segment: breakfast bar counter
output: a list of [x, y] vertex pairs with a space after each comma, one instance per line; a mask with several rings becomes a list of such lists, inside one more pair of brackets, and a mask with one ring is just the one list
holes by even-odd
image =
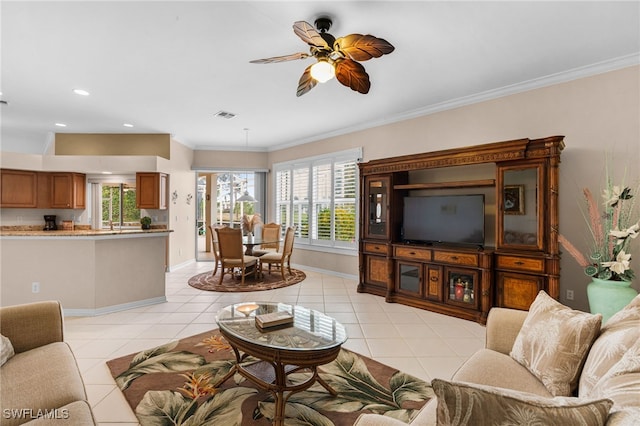
[[97, 315], [166, 301], [165, 290], [165, 276], [167, 261], [168, 236], [172, 231], [167, 229], [61, 230], [50, 231], [9, 229], [3, 228], [0, 232], [1, 283], [0, 304], [4, 306], [44, 300], [60, 300], [66, 316], [83, 315]]
[[101, 230], [85, 229], [63, 230], [33, 230], [29, 229], [25, 230], [17, 229], [0, 229], [0, 237], [34, 237], [38, 238], [47, 237], [94, 237], [117, 236], [123, 237], [128, 236], [135, 236], [137, 237], [151, 234], [164, 233], [173, 232], [166, 229], [152, 229], [148, 230], [136, 229], [127, 229]]

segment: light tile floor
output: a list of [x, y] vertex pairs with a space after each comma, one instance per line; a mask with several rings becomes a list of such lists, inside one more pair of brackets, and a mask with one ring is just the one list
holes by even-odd
[[238, 293], [216, 293], [198, 290], [188, 286], [187, 281], [192, 276], [212, 269], [212, 263], [202, 262], [189, 265], [166, 275], [166, 290], [168, 302], [94, 317], [65, 317], [65, 337], [76, 355], [97, 421], [102, 425], [138, 425], [136, 418], [117, 388], [105, 363], [107, 360], [157, 346], [171, 341], [216, 328], [215, 317], [217, 311], [228, 304], [246, 301], [278, 301], [306, 306], [330, 314], [346, 326], [349, 338], [344, 347], [426, 380], [434, 378], [449, 378], [468, 356], [484, 345], [485, 328], [476, 323], [401, 305], [385, 303], [383, 297], [356, 293], [357, 281], [315, 272], [306, 272], [307, 278], [302, 283], [270, 291]]

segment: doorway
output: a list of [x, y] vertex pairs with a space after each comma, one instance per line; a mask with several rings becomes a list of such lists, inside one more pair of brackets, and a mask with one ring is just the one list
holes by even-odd
[[265, 216], [266, 172], [258, 171], [224, 171], [198, 171], [196, 177], [196, 192], [197, 196], [196, 205], [196, 261], [213, 261], [214, 257], [212, 252], [211, 237], [207, 226], [223, 225], [234, 227], [240, 227], [243, 215], [250, 215], [259, 214], [264, 221]]

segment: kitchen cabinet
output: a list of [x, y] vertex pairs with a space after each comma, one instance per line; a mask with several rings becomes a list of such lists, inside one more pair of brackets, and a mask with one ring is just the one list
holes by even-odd
[[47, 209], [51, 208], [51, 174], [47, 172], [37, 172], [37, 203], [36, 208], [41, 209]]
[[37, 173], [33, 171], [2, 169], [0, 172], [0, 207], [5, 208], [35, 208], [37, 204]]
[[50, 191], [51, 208], [72, 209], [82, 209], [86, 208], [86, 177], [84, 174], [69, 172], [54, 172], [50, 174]]
[[163, 210], [167, 208], [168, 174], [156, 172], [138, 172], [136, 175], [136, 207], [140, 209], [158, 209]]

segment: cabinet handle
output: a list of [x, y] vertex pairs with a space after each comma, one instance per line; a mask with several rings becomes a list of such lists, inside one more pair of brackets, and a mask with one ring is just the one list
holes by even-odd
[[411, 255], [416, 255], [416, 253], [412, 251], [413, 252], [408, 253]]
[[432, 276], [431, 275], [430, 280], [436, 282], [434, 281], [438, 281], [438, 278], [436, 276]]
[[457, 260], [460, 258], [457, 256], [452, 256], [451, 259], [453, 260]]
[[522, 261], [517, 261], [513, 263], [516, 265], [524, 265], [524, 262]]
[[489, 294], [487, 290], [483, 290], [482, 292], [482, 296], [488, 296], [488, 294]]

